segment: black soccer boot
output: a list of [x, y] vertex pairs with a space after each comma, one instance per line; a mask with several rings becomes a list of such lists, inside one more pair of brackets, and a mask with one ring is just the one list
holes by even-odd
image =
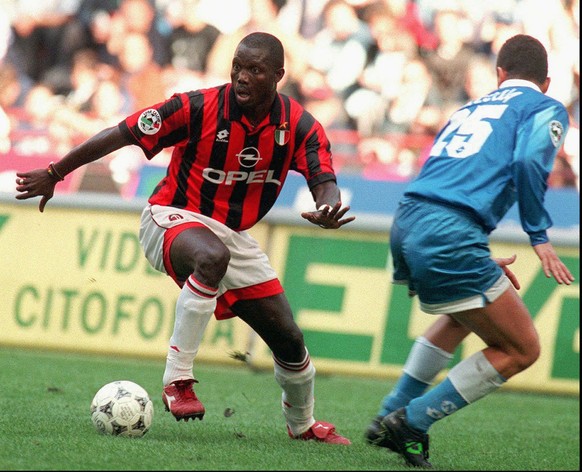
[[384, 435], [392, 442], [396, 449], [404, 458], [407, 464], [415, 467], [432, 468], [432, 464], [428, 461], [429, 455], [429, 435], [420, 431], [413, 429], [406, 420], [405, 407], [385, 416], [379, 423], [385, 431]]

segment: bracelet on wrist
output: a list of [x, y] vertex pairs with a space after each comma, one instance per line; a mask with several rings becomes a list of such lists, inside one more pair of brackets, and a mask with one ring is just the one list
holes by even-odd
[[56, 170], [53, 162], [50, 162], [47, 169], [48, 174], [53, 178], [59, 181], [63, 181], [64, 179]]

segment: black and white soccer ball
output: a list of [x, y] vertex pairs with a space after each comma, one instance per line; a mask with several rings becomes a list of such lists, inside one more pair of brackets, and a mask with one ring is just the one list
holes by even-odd
[[130, 437], [141, 437], [151, 429], [154, 413], [153, 404], [146, 390], [136, 383], [126, 380], [120, 380], [106, 384], [97, 391], [91, 403], [90, 409], [92, 422], [98, 432], [108, 435]]

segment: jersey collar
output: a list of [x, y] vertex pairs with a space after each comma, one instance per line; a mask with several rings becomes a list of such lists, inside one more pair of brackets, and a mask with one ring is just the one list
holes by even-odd
[[521, 79], [508, 79], [501, 84], [499, 88], [514, 87], [528, 87], [538, 91], [541, 93], [541, 89], [534, 83], [530, 81]]

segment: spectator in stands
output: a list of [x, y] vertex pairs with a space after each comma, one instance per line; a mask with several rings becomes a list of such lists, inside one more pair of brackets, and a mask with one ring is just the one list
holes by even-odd
[[49, 86], [42, 84], [37, 84], [30, 89], [25, 98], [21, 118], [14, 123], [13, 129], [18, 132], [18, 139], [13, 142], [13, 148], [18, 154], [29, 155], [49, 154], [67, 151], [73, 146], [65, 129], [52, 120], [55, 112], [61, 104], [61, 100], [54, 93]]
[[485, 48], [485, 53], [488, 54], [493, 64], [495, 63], [499, 51], [505, 41], [516, 34], [522, 33], [523, 31], [521, 24], [514, 21], [513, 14], [495, 14], [493, 18], [493, 22], [488, 36], [489, 42]]
[[379, 0], [379, 3], [384, 4], [391, 14], [397, 20], [397, 27], [400, 32], [405, 31], [413, 37], [419, 51], [432, 51], [437, 47], [438, 39], [432, 30], [422, 21], [418, 6], [418, 2], [414, 0]]
[[365, 10], [365, 19], [370, 29], [374, 42], [369, 62], [358, 79], [358, 88], [347, 97], [345, 103], [346, 112], [355, 120], [360, 136], [366, 137], [386, 132], [387, 113], [390, 103], [401, 94], [402, 82], [406, 63], [417, 56], [417, 50], [415, 39], [406, 31], [399, 30], [397, 20], [384, 3], [376, 3]]
[[426, 134], [433, 135], [442, 123], [443, 119], [441, 110], [442, 105], [434, 94], [433, 79], [425, 63], [419, 59], [414, 59], [409, 61], [404, 65], [399, 92], [390, 103], [386, 115], [386, 121], [383, 129], [384, 133]]
[[113, 15], [117, 8], [97, 3], [101, 0], [85, 1], [82, 4], [78, 13], [79, 20], [83, 26], [87, 39], [88, 47], [96, 52], [99, 62], [113, 66], [118, 68], [117, 55], [117, 41], [113, 41], [114, 32], [118, 30], [122, 23], [113, 21]]
[[74, 52], [84, 46], [81, 26], [76, 20], [75, 15], [79, 6], [80, 0], [48, 0], [40, 2], [34, 2], [34, 6], [26, 0], [16, 0], [11, 3], [13, 41], [7, 54], [21, 72], [27, 75], [35, 82], [42, 81], [46, 83], [50, 82], [52, 88], [57, 91], [67, 83], [67, 72]]
[[556, 188], [574, 187], [578, 188], [578, 177], [572, 168], [569, 161], [569, 157], [565, 152], [563, 147], [556, 157], [553, 168], [548, 180], [549, 187]]
[[53, 121], [68, 129], [73, 141], [77, 144], [87, 139], [105, 127], [111, 126], [118, 123], [125, 115], [127, 109], [126, 104], [126, 98], [117, 79], [115, 77], [98, 80], [90, 96], [82, 109], [78, 108], [66, 101], [54, 112]]
[[323, 73], [328, 87], [343, 101], [357, 88], [357, 82], [367, 63], [370, 50], [375, 44], [368, 24], [357, 16], [355, 8], [345, 0], [330, 0], [323, 9], [324, 28], [313, 38], [308, 60], [310, 67]]
[[[491, 70], [482, 68], [483, 54], [494, 64], [500, 46], [510, 37], [523, 31], [542, 36], [548, 47], [552, 81], [548, 94], [564, 102], [571, 116], [572, 127], [562, 155], [576, 176], [579, 165], [579, 141], [575, 132], [579, 127], [579, 0], [565, 0], [548, 4], [539, 0], [510, 0], [492, 3], [479, 0], [105, 0], [49, 0], [42, 2], [23, 0], [5, 0], [0, 21], [0, 105], [14, 124], [11, 131], [19, 134], [24, 99], [34, 84], [49, 85], [54, 93], [64, 96], [66, 102], [82, 110], [88, 107], [88, 98], [97, 81], [114, 79], [118, 75], [129, 76], [126, 64], [141, 62], [154, 49], [152, 62], [163, 69], [154, 72], [155, 67], [131, 80], [141, 92], [163, 89], [165, 94], [211, 85], [229, 79], [221, 67], [229, 63], [223, 59], [231, 55], [238, 35], [253, 30], [271, 31], [283, 39], [288, 54], [285, 78], [279, 85], [280, 90], [296, 98], [334, 134], [334, 148], [343, 150], [337, 168], [353, 171], [361, 167], [356, 150], [357, 134], [345, 135], [356, 128], [362, 138], [374, 137], [375, 141], [361, 144], [364, 149], [383, 139], [395, 140], [395, 133], [408, 133], [412, 136], [434, 134], [455, 105], [482, 94]], [[410, 57], [403, 61], [394, 59], [405, 50], [389, 49], [401, 40], [409, 44], [411, 35], [425, 67]], [[385, 51], [353, 45], [358, 39], [385, 36]], [[86, 53], [87, 47], [96, 52], [97, 73], [91, 78], [92, 61]], [[549, 185], [571, 185], [571, 179], [555, 176]], [[150, 38], [149, 47], [135, 38], [129, 31], [145, 34]], [[217, 30], [224, 46], [207, 48]], [[121, 64], [122, 49], [133, 43], [131, 55]], [[434, 75], [432, 88], [427, 92], [426, 66]], [[127, 99], [124, 114], [129, 114], [136, 105]], [[193, 38], [203, 44], [184, 46], [184, 42]], [[205, 70], [200, 69], [207, 51], [210, 58]], [[64, 49], [54, 46], [56, 39], [67, 42]], [[367, 65], [366, 72], [354, 72], [362, 62]], [[50, 27], [48, 19], [53, 12], [57, 21]], [[54, 63], [56, 57], [60, 57], [57, 68], [46, 66]], [[320, 49], [323, 38], [327, 38], [326, 48]], [[51, 54], [42, 56], [50, 43]], [[171, 34], [174, 49], [170, 49], [168, 41]], [[129, 90], [122, 81], [124, 93], [129, 96]], [[424, 161], [420, 153], [418, 165]]]
[[[87, 117], [91, 120], [85, 128], [83, 140], [85, 140], [102, 129], [119, 123], [126, 114], [126, 98], [122, 91], [118, 82], [115, 78], [100, 81], [91, 100], [91, 107]], [[107, 167], [116, 186], [121, 196], [130, 198], [134, 193], [140, 170], [144, 166], [143, 154], [139, 148], [132, 146], [116, 150], [101, 161]], [[163, 154], [169, 155], [169, 151], [164, 150]]]
[[343, 100], [337, 96], [328, 84], [325, 75], [322, 71], [311, 68], [307, 68], [299, 84], [299, 92], [303, 106], [321, 122], [325, 129], [333, 129], [350, 130], [354, 129], [353, 122], [347, 113], [345, 109]]
[[162, 67], [170, 63], [170, 55], [168, 47], [168, 38], [169, 30], [165, 24], [163, 17], [157, 10], [153, 0], [120, 0], [119, 7], [113, 14], [112, 20], [114, 24], [112, 31], [110, 50], [115, 54], [120, 55], [126, 38], [129, 34], [134, 33], [145, 35], [148, 39], [152, 53], [153, 61]]
[[473, 100], [483, 96], [490, 92], [496, 88], [496, 77], [495, 70], [492, 66], [490, 58], [484, 54], [476, 54], [471, 58], [465, 79], [465, 92], [467, 95], [468, 99]]
[[[125, 117], [126, 109], [126, 97], [122, 91], [117, 78], [113, 76], [98, 81], [92, 94], [82, 111], [65, 103], [54, 110], [51, 121], [53, 129], [58, 129], [74, 145], [78, 145], [104, 128], [115, 125]], [[132, 146], [115, 151], [97, 162], [91, 163], [85, 167], [76, 180], [78, 188], [84, 191], [121, 193], [120, 195], [129, 197], [134, 189], [139, 170], [143, 165], [143, 157], [140, 150]]]
[[66, 102], [67, 106], [79, 111], [88, 111], [91, 98], [95, 91], [99, 81], [98, 74], [98, 65], [97, 54], [92, 49], [84, 49], [75, 53], [71, 70], [70, 79], [70, 90], [66, 95]]
[[442, 124], [441, 106], [430, 98], [432, 79], [425, 64], [418, 58], [405, 63], [400, 92], [390, 103], [385, 113], [384, 127], [382, 131], [370, 137], [361, 136], [358, 147], [358, 157], [363, 168], [362, 174], [366, 179], [381, 180], [406, 181], [417, 175], [426, 153], [431, 147], [435, 129]]
[[438, 38], [438, 47], [433, 51], [426, 52], [423, 57], [433, 77], [435, 91], [442, 103], [448, 107], [457, 107], [463, 104], [468, 98], [464, 88], [466, 80], [466, 73], [468, 69], [470, 60], [474, 53], [470, 46], [466, 44], [467, 38], [464, 33], [463, 25], [466, 20], [458, 8], [444, 8], [436, 10], [434, 18], [434, 30]]
[[200, 0], [200, 14], [206, 21], [215, 26], [224, 34], [231, 34], [250, 20], [251, 14], [250, 0]]
[[30, 130], [48, 131], [52, 115], [57, 105], [58, 98], [53, 92], [51, 88], [43, 84], [35, 84], [28, 93], [24, 101], [24, 120], [20, 123], [20, 127]]
[[396, 140], [386, 139], [379, 137], [373, 137], [362, 140], [358, 147], [360, 161], [362, 165], [361, 171], [361, 175], [368, 180], [383, 180], [405, 182], [409, 180], [417, 171], [415, 164], [416, 157], [412, 151], [408, 149], [400, 147]]
[[200, 0], [178, 0], [171, 2], [166, 10], [166, 17], [172, 28], [169, 38], [170, 60], [172, 67], [181, 73], [191, 75], [202, 84], [207, 70], [208, 55], [221, 33], [217, 27], [206, 22], [199, 12]]
[[308, 41], [312, 40], [317, 33], [323, 28], [323, 10], [328, 0], [287, 0], [286, 4], [282, 9], [279, 16], [290, 29]]
[[20, 108], [23, 106], [25, 97], [30, 88], [34, 85], [32, 81], [25, 76], [19, 75], [18, 71], [14, 65], [8, 62], [2, 63], [0, 61], [0, 107], [7, 111], [16, 108]]
[[131, 109], [136, 110], [165, 99], [167, 95], [162, 68], [154, 59], [154, 50], [147, 36], [141, 33], [129, 33], [124, 36], [124, 41], [119, 52], [119, 62], [121, 66], [121, 78], [122, 90], [130, 96]]
[[119, 0], [81, 0], [76, 13], [76, 17], [82, 26], [87, 36], [90, 36], [91, 25], [96, 15], [102, 13], [106, 13], [109, 17], [118, 9], [120, 2]]
[[7, 153], [13, 148], [13, 140], [16, 138], [13, 135], [13, 130], [18, 128], [20, 120], [23, 114], [19, 112], [23, 106], [27, 92], [32, 85], [25, 87], [25, 83], [14, 65], [8, 62], [3, 63], [0, 59], [0, 155]]

